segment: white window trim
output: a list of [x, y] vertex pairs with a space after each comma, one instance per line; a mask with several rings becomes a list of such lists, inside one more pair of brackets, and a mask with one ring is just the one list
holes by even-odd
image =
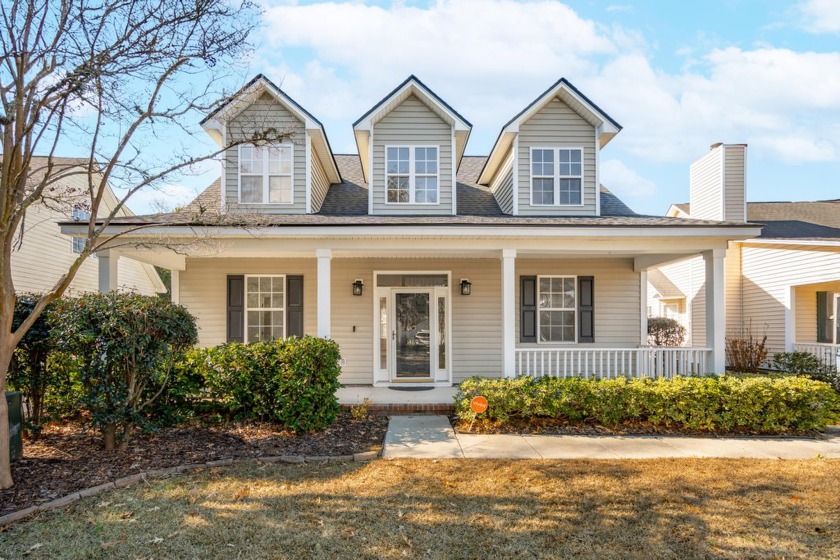
[[[584, 193], [585, 189], [584, 172], [585, 163], [584, 158], [585, 154], [584, 147], [578, 146], [531, 146], [529, 152], [529, 187], [530, 195], [529, 199], [531, 206], [542, 207], [563, 207], [578, 208], [584, 206]], [[554, 186], [554, 199], [555, 203], [551, 204], [537, 203], [534, 202], [534, 178], [549, 178], [543, 175], [533, 176], [533, 155], [535, 150], [548, 150], [552, 151], [554, 163], [553, 188]], [[581, 175], [560, 175], [559, 150], [576, 150], [580, 152], [581, 156]], [[581, 195], [579, 204], [560, 204], [560, 179], [580, 179], [581, 183]]]
[[[243, 146], [257, 147], [253, 144], [239, 145], [237, 149], [237, 164], [236, 168], [237, 174], [239, 204], [246, 205], [278, 205], [287, 206], [294, 205], [295, 201], [295, 179], [294, 175], [295, 163], [295, 148], [293, 143], [289, 142], [267, 145], [258, 147], [275, 147], [279, 148], [286, 147], [290, 149], [291, 164], [289, 173], [291, 188], [291, 198], [289, 202], [268, 202], [269, 198], [269, 162], [268, 157], [264, 158], [262, 175], [263, 179], [263, 202], [242, 202], [241, 181], [242, 176], [241, 167], [241, 150]], [[287, 176], [284, 174], [274, 174], [278, 176]], [[245, 174], [250, 176], [259, 174]]]
[[[250, 343], [248, 332], [249, 323], [248, 320], [248, 311], [278, 311], [282, 312], [283, 320], [283, 334], [282, 339], [285, 339], [287, 334], [287, 297], [288, 299], [287, 288], [286, 275], [282, 274], [245, 274], [244, 277], [244, 331], [244, 337], [245, 343]], [[248, 278], [261, 278], [265, 277], [274, 278], [281, 278], [283, 287], [283, 308], [250, 308], [248, 305]]]
[[[577, 344], [579, 335], [578, 316], [578, 275], [537, 275], [536, 311], [537, 319], [537, 327], [536, 336], [538, 344], [549, 345], [570, 345]], [[540, 300], [540, 280], [544, 278], [561, 278], [565, 279], [569, 278], [573, 279], [575, 288], [575, 305], [573, 309], [565, 308], [541, 308], [539, 304]], [[541, 328], [540, 311], [573, 311], [574, 315], [574, 331], [575, 333], [573, 341], [541, 341]]]
[[[441, 154], [440, 145], [432, 144], [388, 145], [384, 145], [384, 168], [385, 172], [384, 181], [384, 201], [386, 205], [403, 206], [411, 205], [428, 206], [439, 206], [441, 203], [441, 183], [440, 179], [441, 161]], [[409, 148], [409, 202], [388, 202], [388, 178], [390, 174], [388, 172], [388, 152], [389, 148]], [[416, 175], [415, 160], [415, 150], [418, 148], [436, 148], [437, 152], [437, 174], [424, 174]], [[437, 202], [416, 202], [416, 183], [415, 179], [418, 177], [436, 177], [437, 181]]]

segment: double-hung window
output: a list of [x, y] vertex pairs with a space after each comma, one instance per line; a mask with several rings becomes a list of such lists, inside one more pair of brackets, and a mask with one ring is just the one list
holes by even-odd
[[386, 202], [393, 203], [437, 204], [439, 199], [439, 151], [437, 146], [388, 146], [386, 150]]
[[246, 342], [266, 341], [285, 337], [285, 276], [279, 275], [247, 275], [245, 279], [246, 287], [245, 305], [246, 309]]
[[240, 203], [259, 203], [289, 204], [293, 203], [293, 144], [286, 144], [262, 146], [244, 145], [239, 146], [239, 169]]
[[538, 281], [538, 330], [540, 342], [576, 342], [576, 311], [577, 307], [576, 276], [539, 276]]
[[582, 148], [531, 148], [531, 201], [533, 205], [550, 205], [555, 206], [582, 205], [583, 168], [582, 164], [583, 152]]
[[[87, 222], [91, 218], [91, 213], [82, 207], [80, 206], [74, 206], [71, 213], [71, 216], [74, 221], [80, 222], [84, 221]], [[79, 254], [83, 253], [87, 239], [84, 237], [74, 237], [72, 240], [72, 253]]]

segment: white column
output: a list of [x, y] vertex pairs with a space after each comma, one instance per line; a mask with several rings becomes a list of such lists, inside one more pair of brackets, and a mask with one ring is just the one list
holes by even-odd
[[98, 285], [100, 293], [105, 293], [116, 290], [118, 285], [118, 274], [119, 252], [113, 249], [102, 251], [96, 253], [98, 260]]
[[502, 314], [503, 336], [503, 375], [507, 377], [515, 377], [515, 360], [516, 332], [515, 328], [516, 320], [516, 313], [515, 296], [516, 292], [515, 269], [516, 249], [503, 249], [502, 254]]
[[317, 335], [322, 338], [330, 338], [331, 324], [331, 249], [316, 249], [317, 267]]
[[170, 290], [171, 302], [175, 304], [180, 304], [180, 271], [176, 270], [170, 270]]
[[795, 346], [796, 304], [796, 286], [787, 286], [785, 294], [785, 352], [791, 352], [795, 351]]
[[648, 346], [648, 314], [647, 310], [648, 294], [648, 290], [647, 286], [648, 282], [648, 271], [643, 269], [640, 273], [640, 346]]
[[708, 373], [715, 373], [722, 374], [725, 370], [725, 303], [724, 280], [724, 267], [725, 249], [715, 249], [703, 253], [705, 264], [705, 293], [706, 297], [705, 306], [706, 346], [712, 350], [707, 367]]

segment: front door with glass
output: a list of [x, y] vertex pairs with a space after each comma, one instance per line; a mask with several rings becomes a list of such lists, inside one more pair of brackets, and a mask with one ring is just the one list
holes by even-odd
[[394, 318], [392, 333], [394, 364], [393, 377], [397, 379], [419, 379], [428, 380], [432, 377], [431, 361], [430, 303], [432, 298], [430, 290], [406, 292], [394, 290], [393, 296]]

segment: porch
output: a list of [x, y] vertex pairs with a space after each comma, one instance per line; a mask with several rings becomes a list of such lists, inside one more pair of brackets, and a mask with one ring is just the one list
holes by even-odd
[[787, 319], [786, 340], [786, 351], [808, 352], [815, 355], [822, 364], [840, 369], [840, 280], [793, 286], [789, 289], [791, 303]]

